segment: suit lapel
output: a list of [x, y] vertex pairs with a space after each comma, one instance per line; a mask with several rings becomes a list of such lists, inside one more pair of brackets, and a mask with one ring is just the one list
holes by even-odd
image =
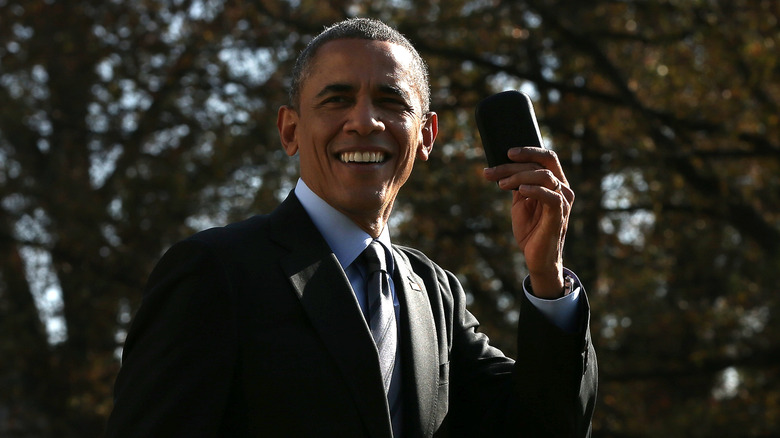
[[390, 437], [392, 430], [375, 347], [353, 291], [343, 270], [335, 256], [304, 210], [295, 196], [291, 194], [275, 212], [274, 225], [278, 243], [289, 251], [281, 260], [282, 266], [306, 313], [329, 353], [340, 369], [349, 387], [367, 430], [372, 437]]
[[404, 253], [394, 247], [393, 251], [397, 270], [394, 280], [396, 291], [402, 304], [402, 324], [407, 325], [401, 333], [403, 373], [404, 381], [403, 389], [404, 393], [405, 415], [410, 418], [405, 418], [407, 435], [428, 437], [432, 435], [432, 431], [427, 430], [431, 424], [432, 417], [436, 410], [439, 380], [439, 367], [438, 346], [435, 325], [427, 292], [423, 281], [412, 269], [408, 259]]

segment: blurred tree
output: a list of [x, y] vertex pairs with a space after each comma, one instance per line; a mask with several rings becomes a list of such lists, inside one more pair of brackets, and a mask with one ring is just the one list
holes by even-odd
[[83, 0], [0, 0], [0, 347], [0, 436], [98, 436], [111, 407], [111, 388], [118, 366], [117, 353], [149, 270], [167, 246], [194, 231], [272, 209], [294, 184], [298, 167], [280, 151], [275, 126], [276, 108], [284, 103], [289, 65], [308, 39], [328, 24], [348, 16], [371, 16], [388, 21], [410, 37], [430, 63], [434, 103], [442, 127], [432, 160], [420, 164], [398, 202], [391, 222], [395, 241], [420, 248], [461, 277], [472, 298], [472, 309], [496, 344], [514, 357], [513, 328], [524, 269], [522, 257], [516, 254], [508, 219], [508, 196], [481, 179], [483, 159], [472, 116], [477, 100], [501, 89], [518, 88], [532, 93], [548, 145], [559, 153], [577, 197], [567, 241], [567, 262], [585, 281], [594, 312], [592, 326], [601, 364], [601, 384], [594, 436], [767, 436], [780, 428], [780, 331], [774, 275], [780, 267], [780, 192], [778, 5], [775, 1], [568, 1], [564, 0], [338, 1], [147, 0], [134, 2]]
[[[275, 66], [289, 58], [290, 33], [262, 14], [246, 13], [241, 5], [195, 2], [78, 2], [28, 1], [2, 4], [0, 100], [0, 195], [4, 214], [0, 234], [3, 264], [2, 285], [2, 356], [14, 359], [1, 364], [0, 430], [21, 434], [25, 431], [60, 436], [97, 436], [111, 407], [110, 390], [118, 365], [115, 355], [131, 313], [140, 301], [139, 292], [152, 264], [168, 244], [195, 229], [233, 216], [234, 209], [246, 213], [254, 201], [273, 200], [293, 169], [282, 157], [274, 131], [275, 107], [284, 99], [282, 79]], [[47, 342], [30, 293], [51, 290], [61, 291], [61, 305], [54, 315], [62, 324], [54, 342]], [[42, 284], [34, 278], [47, 269], [47, 258], [52, 282]], [[42, 269], [30, 268], [43, 261]]]

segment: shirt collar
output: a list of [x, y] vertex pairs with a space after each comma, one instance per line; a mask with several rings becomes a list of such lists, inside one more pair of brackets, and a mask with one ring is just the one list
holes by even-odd
[[[373, 240], [371, 236], [360, 228], [346, 216], [331, 206], [317, 195], [299, 177], [295, 190], [295, 194], [319, 231], [323, 236], [344, 269], [353, 262]], [[389, 255], [391, 244], [388, 228], [385, 226], [377, 240], [382, 243]], [[392, 261], [392, 256], [387, 259]]]

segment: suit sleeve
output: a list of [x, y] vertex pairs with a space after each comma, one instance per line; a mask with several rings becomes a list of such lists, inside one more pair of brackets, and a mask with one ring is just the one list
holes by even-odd
[[150, 277], [141, 306], [134, 318], [123, 351], [123, 361], [115, 386], [115, 405], [107, 426], [106, 437], [142, 437], [217, 436], [225, 412], [234, 370], [237, 346], [235, 320], [230, 297], [230, 284], [218, 258], [211, 255], [204, 245], [191, 241], [184, 241], [172, 247], [160, 261]]
[[533, 430], [550, 437], [582, 437], [591, 435], [591, 421], [595, 404], [598, 379], [597, 361], [591, 338], [589, 327], [590, 312], [588, 300], [583, 288], [579, 302], [579, 330], [574, 333], [566, 332], [554, 324], [523, 296], [518, 327], [518, 358], [513, 371], [513, 382], [519, 406], [525, 413], [525, 423], [531, 426]]
[[582, 289], [579, 307], [579, 330], [575, 333], [567, 333], [552, 323], [522, 295], [517, 333], [518, 359], [514, 361], [506, 357], [498, 350], [490, 346], [487, 337], [477, 331], [479, 324], [475, 317], [465, 308], [465, 294], [459, 282], [451, 273], [444, 271], [446, 280], [441, 282], [445, 295], [451, 294], [453, 316], [450, 358], [450, 377], [451, 395], [447, 424], [451, 436], [510, 436], [589, 437], [597, 384], [597, 364], [589, 333], [589, 310], [587, 298]]

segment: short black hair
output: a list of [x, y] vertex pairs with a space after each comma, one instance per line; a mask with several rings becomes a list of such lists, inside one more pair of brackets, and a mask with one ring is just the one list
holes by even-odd
[[408, 49], [413, 56], [412, 85], [418, 90], [423, 114], [428, 113], [430, 106], [430, 90], [427, 65], [416, 49], [406, 37], [395, 29], [378, 20], [366, 18], [352, 18], [340, 22], [328, 27], [322, 32], [310, 41], [297, 58], [292, 73], [292, 80], [289, 92], [289, 103], [294, 109], [299, 107], [302, 84], [309, 73], [309, 67], [317, 52], [325, 43], [340, 39], [361, 39], [393, 43]]

